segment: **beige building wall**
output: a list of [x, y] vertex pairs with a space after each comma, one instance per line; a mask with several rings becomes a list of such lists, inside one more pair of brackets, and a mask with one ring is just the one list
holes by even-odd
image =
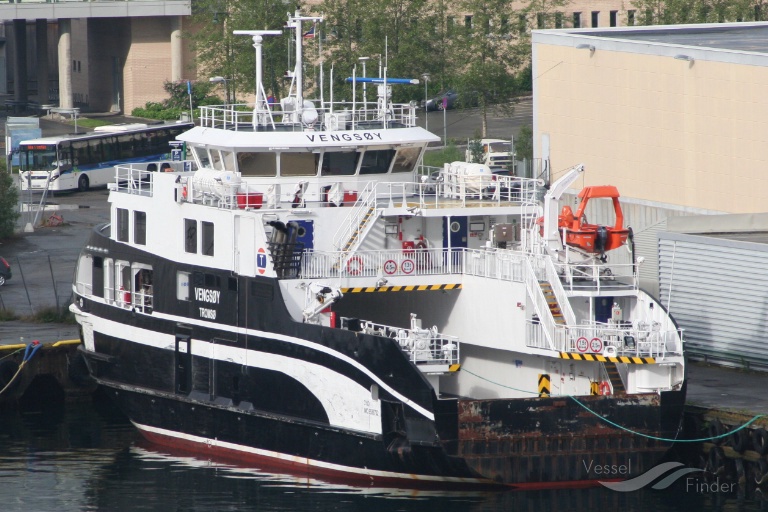
[[[580, 34], [573, 37], [534, 37], [534, 135], [537, 157], [543, 156], [542, 135], [548, 135], [553, 178], [557, 179], [557, 172], [577, 163], [586, 164], [585, 178], [575, 185], [615, 184], [623, 195], [656, 203], [676, 204], [686, 207], [737, 213], [760, 212], [768, 208], [768, 96], [768, 55], [690, 48], [634, 41], [624, 42]], [[679, 59], [680, 55], [692, 56], [693, 62]], [[578, 45], [595, 46], [592, 51]]]

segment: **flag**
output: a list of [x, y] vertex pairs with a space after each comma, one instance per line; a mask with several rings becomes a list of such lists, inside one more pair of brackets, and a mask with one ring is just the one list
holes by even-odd
[[303, 35], [304, 38], [314, 38], [315, 36], [316, 27], [316, 23], [313, 23], [312, 27], [306, 32]]
[[189, 81], [187, 81], [187, 87], [188, 95], [191, 95], [191, 82]]

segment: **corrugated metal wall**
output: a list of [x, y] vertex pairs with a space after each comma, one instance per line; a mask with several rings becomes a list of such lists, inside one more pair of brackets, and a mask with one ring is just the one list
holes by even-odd
[[685, 347], [688, 354], [730, 366], [768, 368], [768, 246], [760, 243], [744, 242], [698, 235], [659, 232], [659, 266], [660, 298], [680, 327], [684, 329]]

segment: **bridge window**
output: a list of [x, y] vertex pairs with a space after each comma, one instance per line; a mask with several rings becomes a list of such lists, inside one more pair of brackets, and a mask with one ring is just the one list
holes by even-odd
[[176, 280], [177, 286], [177, 290], [176, 292], [178, 300], [186, 301], [190, 301], [190, 273], [187, 272], [177, 271], [177, 276]]
[[243, 152], [237, 154], [237, 163], [239, 172], [244, 176], [255, 176], [274, 177], [277, 173], [277, 163], [275, 153], [255, 152]]
[[312, 153], [286, 153], [280, 153], [280, 162], [279, 167], [281, 176], [315, 176], [317, 173], [317, 161], [320, 155]]
[[413, 171], [421, 152], [421, 147], [412, 147], [410, 148], [402, 148], [397, 151], [397, 155], [392, 169], [392, 173], [409, 172]]
[[368, 174], [380, 174], [387, 173], [395, 154], [394, 150], [389, 149], [385, 150], [367, 150], [363, 155], [359, 174], [363, 175]]
[[360, 153], [353, 151], [338, 152], [334, 151], [328, 151], [324, 153], [322, 161], [321, 175], [326, 176], [345, 176], [354, 175], [356, 171]]

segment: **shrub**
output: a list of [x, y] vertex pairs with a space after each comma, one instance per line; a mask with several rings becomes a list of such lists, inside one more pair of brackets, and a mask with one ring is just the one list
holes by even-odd
[[[144, 107], [138, 107], [132, 110], [131, 116], [161, 120], [172, 120], [179, 119], [183, 112], [189, 112], [190, 103], [186, 80], [177, 82], [164, 82], [164, 88], [170, 97], [160, 102], [147, 102]], [[219, 104], [224, 103], [217, 96], [210, 96], [211, 84], [204, 82], [191, 82], [191, 91], [193, 109], [199, 106]]]

